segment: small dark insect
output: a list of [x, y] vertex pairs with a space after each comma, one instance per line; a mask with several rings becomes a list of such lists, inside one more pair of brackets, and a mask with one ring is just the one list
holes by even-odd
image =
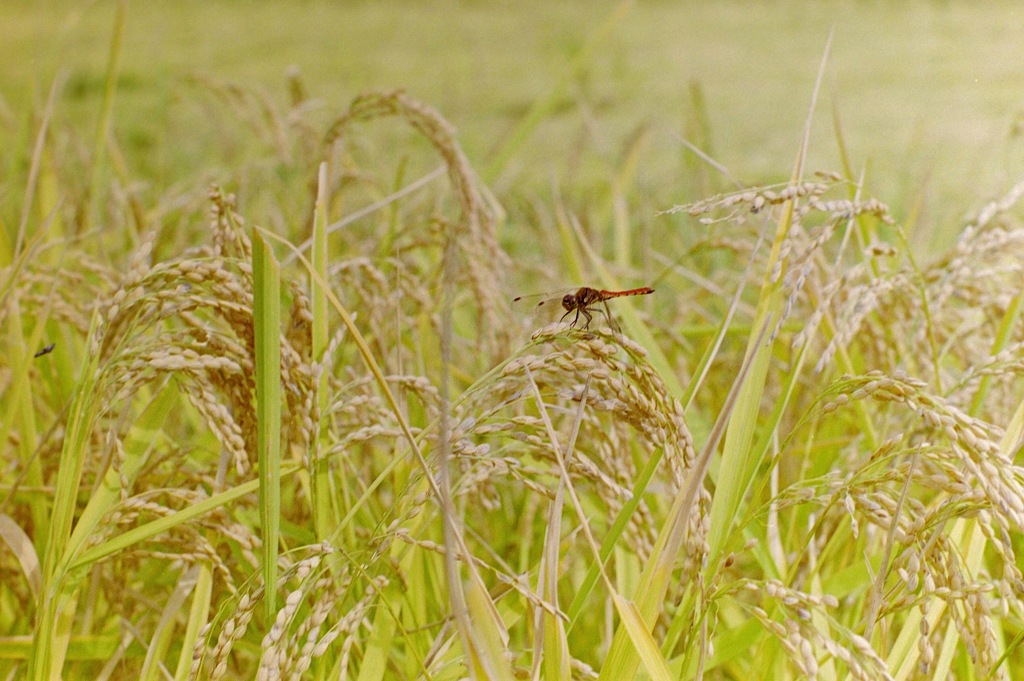
[[56, 344], [55, 343], [51, 343], [40, 350], [34, 354], [34, 358], [38, 358], [53, 352]]
[[[612, 291], [597, 289], [589, 287], [582, 287], [572, 291], [568, 292], [559, 299], [557, 295], [541, 301], [536, 307], [542, 307], [557, 300], [565, 311], [562, 317], [563, 320], [571, 314], [576, 313], [570, 326], [575, 326], [580, 320], [580, 316], [584, 317], [583, 329], [588, 329], [593, 317], [593, 313], [599, 303], [603, 306], [601, 310], [608, 320], [610, 326], [617, 331], [617, 327], [607, 307], [607, 301], [618, 297], [650, 294], [654, 292], [654, 288], [644, 287], [621, 291]], [[514, 304], [527, 298], [529, 296], [520, 296], [512, 300]]]

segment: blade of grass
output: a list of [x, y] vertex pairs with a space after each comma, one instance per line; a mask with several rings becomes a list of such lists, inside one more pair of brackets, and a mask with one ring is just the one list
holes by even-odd
[[[48, 138], [49, 125], [58, 95], [63, 88], [65, 78], [62, 73], [54, 79], [44, 108], [39, 130], [34, 147], [22, 205], [22, 210], [13, 252], [9, 254], [8, 262], [20, 254], [25, 241], [29, 218], [34, 201], [34, 195], [37, 190], [42, 191], [40, 176], [44, 171], [44, 159], [46, 155], [45, 143]], [[48, 208], [49, 200], [40, 200], [40, 214], [45, 216], [53, 212], [56, 202]]]
[[[672, 681], [672, 676], [663, 657], [651, 634], [648, 626], [635, 603], [624, 598], [616, 592], [611, 593], [616, 610], [620, 617], [623, 628], [628, 632], [630, 638], [646, 669], [653, 679], [660, 681]], [[615, 678], [628, 678], [607, 664], [602, 669], [602, 675], [605, 669], [612, 669]]]
[[103, 98], [93, 147], [89, 198], [96, 206], [101, 193], [105, 165], [104, 160], [111, 123], [111, 118], [120, 69], [120, 58], [127, 22], [128, 0], [118, 0], [111, 38], [107, 64]]
[[[44, 473], [38, 452], [39, 440], [32, 375], [33, 349], [40, 346], [46, 320], [49, 316], [51, 304], [38, 313], [38, 320], [34, 330], [26, 336], [22, 323], [22, 312], [19, 300], [16, 295], [7, 301], [9, 339], [6, 359], [9, 363], [10, 373], [3, 423], [0, 427], [0, 436], [6, 438], [12, 428], [17, 432], [18, 453], [24, 472], [24, 481], [31, 487], [40, 488], [44, 487]], [[49, 522], [47, 501], [43, 495], [32, 495], [29, 502], [32, 521], [36, 536], [47, 537]]]
[[[506, 656], [509, 635], [496, 605], [480, 579], [465, 540], [465, 530], [452, 497], [452, 481], [454, 470], [452, 452], [452, 418], [450, 392], [454, 328], [453, 314], [456, 280], [455, 270], [456, 250], [455, 237], [449, 232], [444, 242], [442, 266], [442, 296], [440, 310], [440, 384], [439, 389], [440, 405], [437, 452], [438, 470], [437, 497], [443, 522], [445, 580], [448, 587], [449, 604], [467, 659], [467, 667], [473, 679], [513, 681], [512, 668]], [[459, 559], [460, 555], [471, 577], [464, 584]]]
[[17, 560], [30, 590], [34, 602], [38, 603], [41, 586], [41, 568], [39, 560], [30, 538], [18, 524], [9, 516], [5, 514], [0, 514], [0, 539]]
[[146, 648], [146, 655], [139, 676], [139, 681], [154, 681], [165, 678], [162, 674], [163, 660], [173, 641], [179, 616], [196, 585], [199, 567], [195, 566], [181, 574], [176, 587], [165, 602], [159, 619], [154, 629], [152, 638]]
[[[709, 565], [716, 565], [727, 540], [742, 500], [761, 462], [751, 445], [757, 424], [771, 355], [771, 345], [753, 341], [747, 345], [746, 356], [752, 364], [749, 380], [744, 383], [725, 437], [721, 466], [723, 473], [719, 478], [712, 504], [708, 539], [709, 551]], [[782, 285], [786, 264], [781, 258], [781, 247], [790, 228], [795, 205], [792, 199], [783, 204], [766, 269], [766, 274], [755, 315], [754, 328], [765, 327], [781, 316], [783, 306]], [[833, 37], [830, 35], [822, 57], [801, 144], [790, 180], [794, 183], [800, 182], [808, 149], [811, 125]]]
[[[538, 608], [537, 619], [537, 632], [542, 646], [535, 646], [534, 666], [536, 679], [538, 652], [543, 660], [543, 678], [551, 680], [557, 679], [567, 681], [571, 678], [570, 658], [566, 630], [562, 619], [547, 609]], [[560, 482], [556, 490], [555, 496], [550, 505], [543, 549], [543, 555], [538, 575], [537, 591], [552, 608], [558, 609], [559, 550], [561, 541], [562, 515], [564, 503], [564, 487]]]
[[862, 627], [865, 638], [870, 640], [876, 621], [877, 614], [883, 603], [886, 578], [889, 572], [889, 565], [893, 548], [896, 543], [896, 535], [898, 528], [898, 523], [903, 507], [906, 502], [913, 478], [912, 474], [917, 462], [921, 447], [919, 443], [910, 461], [910, 470], [905, 478], [895, 512], [892, 517], [885, 542], [882, 549], [881, 561], [874, 582], [869, 590]]
[[385, 678], [388, 666], [388, 661], [396, 645], [395, 635], [403, 602], [400, 592], [401, 587], [396, 584], [393, 586], [389, 585], [382, 600], [391, 605], [377, 610], [369, 627], [362, 664], [360, 666], [357, 681], [380, 681]]
[[[642, 573], [634, 598], [648, 630], [653, 627], [664, 603], [664, 597], [677, 557], [685, 539], [690, 516], [707, 473], [713, 455], [732, 420], [734, 409], [738, 398], [745, 386], [754, 363], [754, 355], [748, 355], [736, 377], [728, 395], [705, 444], [688, 474], [682, 492], [677, 495]], [[631, 678], [640, 662], [636, 649], [629, 646], [631, 632], [620, 626], [616, 632], [599, 679], [606, 681], [621, 678]], [[767, 335], [768, 325], [763, 324], [753, 342], [753, 346], [759, 346]]]
[[664, 450], [659, 449], [649, 459], [636, 479], [631, 498], [624, 504], [610, 528], [599, 552], [599, 563], [592, 564], [580, 585], [568, 610], [570, 632], [584, 612], [584, 608], [594, 587], [599, 579], [602, 566], [607, 563], [634, 513], [644, 496], [662, 458]]
[[[318, 428], [318, 445], [313, 448], [315, 455], [311, 463], [311, 486], [314, 529], [318, 541], [323, 541], [329, 537], [336, 520], [333, 516], [330, 494], [329, 463], [321, 454], [329, 444], [325, 417], [329, 401], [328, 382], [329, 374], [327, 370], [325, 353], [328, 346], [328, 312], [326, 295], [319, 281], [326, 281], [328, 257], [327, 247], [328, 201], [328, 182], [327, 165], [325, 161], [319, 167], [317, 197], [314, 216], [312, 241], [313, 245], [311, 256], [313, 269], [319, 276], [310, 278], [310, 293], [312, 313], [312, 357], [323, 366], [317, 381], [317, 403], [321, 421]], [[354, 545], [354, 538], [349, 531], [346, 536], [350, 545]]]
[[466, 665], [471, 672], [472, 678], [482, 681], [514, 681], [514, 675], [506, 654], [508, 638], [504, 626], [496, 626], [500, 619], [496, 619], [490, 615], [494, 603], [480, 582], [468, 581], [465, 586], [466, 611], [474, 627], [468, 633], [472, 636], [473, 642], [468, 651]]
[[[1024, 293], [1018, 292], [1011, 300], [1001, 319], [989, 354], [995, 356], [1004, 350], [1014, 338], [1013, 334], [1024, 308]], [[970, 405], [969, 413], [973, 416], [977, 416], [989, 393], [994, 377], [987, 374], [982, 376], [977, 389]]]
[[[537, 679], [542, 668], [546, 679], [571, 679], [570, 659], [566, 630], [561, 615], [546, 608], [538, 608], [535, 617], [535, 639], [532, 678]], [[554, 497], [549, 507], [542, 556], [537, 578], [537, 591], [553, 610], [558, 610], [558, 590], [559, 562], [565, 489], [565, 482], [560, 477]], [[574, 449], [584, 415], [585, 399], [581, 399], [575, 415], [569, 441], [569, 452]], [[584, 390], [584, 396], [589, 389], [589, 378]]]
[[567, 491], [584, 536], [599, 569], [601, 578], [611, 596], [621, 622], [613, 641], [613, 650], [617, 640], [620, 654], [613, 657], [610, 653], [601, 669], [600, 678], [618, 679], [635, 678], [635, 671], [641, 661], [650, 677], [659, 681], [667, 681], [672, 678], [665, 660], [661, 655], [650, 634], [653, 622], [641, 616], [635, 604], [618, 593], [603, 567], [599, 549], [589, 525], [586, 513], [572, 483], [566, 464], [566, 452], [573, 452], [590, 383], [589, 377], [583, 388], [576, 420], [569, 442], [564, 451], [559, 441], [537, 384], [527, 366], [526, 373], [529, 378], [532, 392], [559, 467], [562, 483]]
[[276, 613], [276, 591], [281, 500], [281, 389], [280, 340], [281, 319], [280, 304], [280, 268], [267, 242], [263, 239], [259, 230], [254, 230], [252, 255], [254, 299], [255, 365], [257, 436], [259, 475], [259, 503], [262, 538], [263, 563], [262, 570], [266, 592], [264, 600], [267, 622], [273, 621]]
[[[164, 516], [115, 536], [109, 540], [81, 552], [68, 566], [69, 570], [77, 569], [124, 550], [133, 545], [152, 538], [219, 508], [226, 507], [240, 498], [258, 491], [260, 483], [259, 479], [249, 481], [211, 496], [207, 499], [184, 508], [170, 515]], [[281, 476], [283, 480], [302, 469], [297, 464], [289, 462], [282, 465]]]
[[88, 502], [80, 515], [66, 546], [62, 569], [70, 572], [79, 553], [88, 543], [105, 516], [119, 503], [123, 487], [122, 480], [132, 484], [147, 461], [157, 438], [162, 437], [162, 425], [179, 403], [180, 396], [168, 380], [156, 393], [154, 397], [138, 417], [122, 446], [125, 456], [119, 468], [108, 467], [100, 484], [92, 490]]
[[[93, 348], [80, 371], [68, 419], [54, 491], [53, 507], [48, 535], [44, 538], [43, 561], [42, 599], [38, 608], [29, 663], [28, 678], [38, 681], [47, 681], [60, 675], [66, 652], [58, 643], [70, 636], [70, 622], [67, 617], [61, 618], [65, 606], [72, 605], [65, 597], [61, 565], [70, 537], [85, 458], [90, 447], [94, 421], [98, 410], [95, 382], [97, 374], [98, 352]], [[88, 337], [95, 340], [99, 321], [99, 314], [93, 313]]]
[[210, 562], [204, 560], [199, 563], [195, 586], [192, 600], [175, 672], [174, 681], [186, 681], [190, 677], [193, 660], [193, 652], [200, 633], [207, 622], [210, 609], [213, 581]]

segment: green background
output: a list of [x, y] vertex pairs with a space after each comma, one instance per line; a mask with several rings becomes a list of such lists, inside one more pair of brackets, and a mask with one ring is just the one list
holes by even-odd
[[[1019, 127], [1024, 116], [1024, 13], [1015, 3], [921, 2], [637, 2], [611, 24], [610, 32], [594, 38], [618, 5], [606, 2], [292, 2], [156, 2], [130, 4], [113, 121], [120, 142], [142, 153], [128, 157], [139, 173], [167, 182], [186, 176], [189, 167], [231, 162], [231, 158], [209, 158], [207, 118], [186, 81], [191, 74], [263, 89], [271, 99], [284, 100], [286, 71], [296, 66], [327, 119], [363, 90], [401, 88], [436, 107], [456, 128], [472, 164], [483, 168], [533, 104], [554, 93], [554, 107], [492, 185], [499, 195], [523, 189], [545, 196], [554, 180], [571, 192], [584, 192], [603, 177], [631, 136], [644, 125], [650, 134], [640, 159], [640, 182], [652, 192], [652, 210], [695, 198], [687, 185], [685, 162], [692, 159], [679, 142], [702, 116], [711, 135], [694, 140], [745, 185], [787, 179], [807, 115], [813, 84], [831, 29], [835, 34], [813, 129], [810, 169], [840, 169], [832, 112], [837, 112], [855, 171], [866, 164], [868, 189], [903, 215], [921, 201], [927, 244], [937, 247], [935, 233], [950, 234], [982, 204], [1014, 183], [1022, 170]], [[21, 130], [29, 101], [41, 102], [58, 72], [68, 77], [59, 113], [86, 128], [98, 117], [115, 3], [50, 3], [0, 2], [1, 119], [7, 135]], [[691, 85], [697, 83], [704, 99], [702, 112], [695, 109]], [[574, 57], [592, 41], [593, 52], [574, 69]]]

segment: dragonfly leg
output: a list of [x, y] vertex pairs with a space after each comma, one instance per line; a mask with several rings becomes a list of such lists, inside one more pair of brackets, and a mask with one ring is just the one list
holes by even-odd
[[618, 325], [612, 316], [608, 307], [607, 301], [602, 301], [602, 306], [601, 310], [605, 316], [608, 323], [609, 327], [612, 331], [618, 333], [622, 333]]
[[588, 329], [590, 324], [592, 320], [592, 315], [586, 307], [579, 308], [579, 313], [583, 314], [586, 320], [583, 328], [584, 330]]

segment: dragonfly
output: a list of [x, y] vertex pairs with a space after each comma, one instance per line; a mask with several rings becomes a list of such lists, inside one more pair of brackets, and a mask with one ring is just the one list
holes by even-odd
[[[601, 310], [613, 329], [618, 329], [607, 307], [607, 301], [615, 298], [628, 296], [645, 295], [653, 293], [654, 289], [650, 287], [643, 287], [619, 291], [612, 291], [587, 287], [577, 288], [550, 294], [542, 294], [544, 299], [539, 302], [536, 307], [550, 306], [556, 301], [560, 301], [561, 306], [565, 311], [561, 320], [575, 313], [573, 320], [569, 326], [575, 327], [582, 315], [584, 321], [582, 329], [587, 329], [592, 321], [595, 307], [599, 303], [603, 306]], [[518, 303], [533, 296], [519, 296], [513, 299], [513, 303]]]

